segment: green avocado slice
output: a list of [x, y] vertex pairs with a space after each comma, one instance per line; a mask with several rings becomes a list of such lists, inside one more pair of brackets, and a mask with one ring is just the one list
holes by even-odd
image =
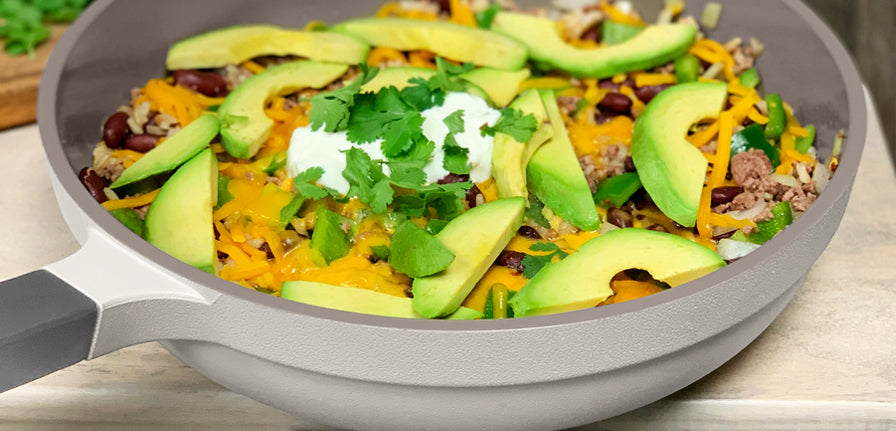
[[431, 276], [415, 279], [413, 283], [413, 307], [416, 312], [428, 318], [437, 318], [454, 313], [516, 233], [522, 222], [527, 200], [523, 198], [517, 197], [495, 201], [471, 209], [452, 221], [436, 236], [456, 257], [446, 270]]
[[657, 25], [647, 27], [644, 31], [624, 42], [615, 45], [592, 49], [578, 48], [566, 43], [559, 34], [556, 22], [550, 19], [521, 13], [500, 12], [496, 16], [491, 30], [518, 40], [529, 47], [531, 60], [583, 77], [596, 78], [606, 78], [625, 72], [648, 69], [665, 64], [686, 53], [696, 36], [696, 29], [690, 25], [682, 24]]
[[528, 51], [524, 45], [511, 38], [489, 31], [444, 21], [432, 21], [398, 18], [361, 18], [340, 23], [331, 27], [330, 31], [353, 35], [376, 47], [387, 47], [403, 51], [420, 50], [427, 50], [447, 59], [462, 62], [470, 62], [476, 65], [509, 70], [518, 70], [524, 66], [528, 58]]
[[545, 205], [566, 221], [583, 230], [594, 230], [599, 227], [600, 221], [587, 180], [577, 158], [555, 98], [555, 93], [550, 90], [542, 90], [541, 95], [553, 132], [553, 137], [540, 147], [530, 159], [527, 169], [528, 187]]
[[499, 133], [495, 135], [492, 159], [492, 170], [499, 197], [503, 198], [517, 196], [528, 198], [528, 192], [526, 178], [526, 170], [531, 158], [540, 146], [553, 137], [554, 129], [550, 124], [546, 124], [547, 114], [539, 92], [535, 88], [524, 91], [509, 107], [522, 111], [524, 115], [532, 114], [539, 125], [536, 131], [528, 142], [524, 143], [519, 142], [509, 135]]
[[145, 237], [147, 241], [176, 258], [209, 273], [214, 274], [217, 256], [214, 244], [215, 238], [213, 224], [213, 208], [217, 200], [217, 160], [210, 148], [199, 153], [178, 169], [162, 188], [150, 206], [145, 219]]
[[194, 156], [209, 145], [212, 140], [218, 135], [219, 127], [217, 118], [211, 114], [205, 114], [149, 152], [128, 168], [122, 174], [110, 187], [114, 189], [139, 181], [154, 175], [172, 170]]
[[[412, 299], [399, 297], [361, 288], [339, 286], [303, 281], [292, 281], [283, 283], [281, 298], [317, 306], [351, 312], [391, 317], [420, 319], [424, 317], [414, 311]], [[464, 307], [460, 308], [446, 318], [450, 320], [472, 320], [481, 317], [482, 312]]]
[[168, 53], [166, 64], [168, 70], [185, 69], [204, 69], [221, 67], [231, 64], [239, 64], [250, 59], [262, 56], [295, 56], [317, 61], [350, 64], [356, 64], [364, 62], [370, 49], [369, 45], [356, 38], [347, 35], [328, 32], [320, 32], [289, 30], [267, 25], [249, 25], [229, 27], [201, 34], [179, 41], [172, 46]]
[[634, 268], [648, 271], [655, 279], [663, 281], [674, 287], [703, 276], [725, 265], [725, 261], [713, 250], [675, 235], [642, 229], [629, 228], [610, 231], [585, 243], [578, 251], [561, 261], [548, 264], [515, 295], [508, 302], [513, 309], [515, 317], [525, 317], [566, 312], [597, 306], [613, 294], [610, 284], [611, 279], [621, 271]]
[[228, 95], [218, 111], [218, 115], [221, 126], [222, 143], [229, 154], [237, 158], [246, 159], [254, 156], [270, 135], [274, 121], [264, 114], [264, 109], [269, 101], [277, 95], [294, 93], [305, 88], [319, 88], [324, 87], [343, 75], [349, 67], [345, 65], [329, 64], [312, 61], [300, 60], [269, 68], [263, 72], [249, 78]]
[[689, 128], [701, 119], [718, 117], [724, 106], [727, 94], [727, 84], [694, 82], [676, 85], [662, 92], [650, 102], [635, 123], [631, 147], [632, 157], [642, 183], [658, 208], [667, 216], [681, 225], [689, 227], [695, 226], [701, 193], [704, 185], [708, 162], [701, 152], [686, 140]]

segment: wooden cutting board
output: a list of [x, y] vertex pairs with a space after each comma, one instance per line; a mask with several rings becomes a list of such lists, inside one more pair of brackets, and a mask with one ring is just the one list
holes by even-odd
[[12, 57], [0, 49], [0, 130], [33, 122], [36, 118], [36, 103], [38, 87], [43, 69], [56, 43], [68, 26], [64, 25], [51, 25], [52, 34], [49, 40], [38, 47], [33, 57], [28, 55]]

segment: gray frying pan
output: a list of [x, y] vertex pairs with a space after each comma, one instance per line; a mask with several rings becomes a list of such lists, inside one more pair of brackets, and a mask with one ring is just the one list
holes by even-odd
[[[130, 232], [94, 201], [75, 176], [80, 167], [87, 166], [103, 120], [127, 97], [129, 90], [163, 74], [166, 51], [174, 41], [199, 32], [232, 24], [266, 22], [299, 28], [313, 18], [333, 22], [374, 12], [380, 1], [270, 0], [255, 2], [244, 0], [97, 0], [69, 30], [53, 54], [43, 78], [39, 98], [39, 123], [58, 203], [82, 249], [69, 258], [0, 285], [0, 392], [77, 362], [138, 343], [157, 340], [179, 358], [218, 383], [267, 404], [323, 424], [346, 428], [381, 429], [549, 429], [585, 424], [635, 409], [681, 389], [723, 364], [760, 334], [785, 306], [831, 238], [841, 220], [863, 147], [866, 119], [864, 98], [859, 76], [843, 47], [808, 8], [795, 0], [725, 1], [720, 29], [711, 33], [716, 39], [757, 36], [768, 46], [759, 63], [765, 86], [791, 103], [804, 123], [817, 125], [821, 157], [828, 157], [837, 129], [849, 130], [839, 170], [816, 204], [800, 219], [758, 251], [704, 278], [640, 300], [557, 315], [504, 321], [416, 321], [353, 314], [281, 300], [215, 278], [170, 257]], [[656, 16], [661, 1], [635, 1], [648, 17]], [[689, 0], [689, 12], [698, 16], [705, 2]]]

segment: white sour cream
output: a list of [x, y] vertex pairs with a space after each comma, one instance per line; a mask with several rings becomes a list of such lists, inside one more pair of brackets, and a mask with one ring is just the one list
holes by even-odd
[[[431, 108], [421, 113], [424, 119], [422, 128], [424, 136], [435, 143], [435, 149], [429, 162], [424, 169], [428, 183], [434, 183], [450, 174], [443, 167], [444, 153], [442, 149], [448, 129], [443, 120], [458, 110], [463, 110], [464, 132], [454, 135], [459, 145], [469, 150], [469, 161], [472, 166], [470, 177], [473, 182], [483, 182], [491, 177], [491, 162], [494, 139], [490, 136], [481, 136], [480, 128], [484, 125], [493, 126], [500, 117], [500, 112], [488, 106], [484, 99], [465, 93], [448, 93], [442, 106]], [[315, 131], [308, 127], [303, 127], [295, 130], [292, 136], [287, 156], [287, 169], [290, 176], [295, 176], [313, 167], [321, 167], [325, 171], [319, 183], [345, 194], [351, 186], [341, 174], [346, 166], [344, 151], [354, 147], [362, 149], [374, 160], [383, 160], [384, 156], [380, 147], [381, 141], [358, 145], [348, 141], [346, 132], [329, 133], [322, 130]], [[384, 167], [385, 172], [388, 176], [388, 167]]]

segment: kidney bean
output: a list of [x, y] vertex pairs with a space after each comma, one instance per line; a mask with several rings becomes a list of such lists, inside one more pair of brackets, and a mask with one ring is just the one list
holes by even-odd
[[518, 234], [524, 237], [531, 239], [538, 240], [542, 239], [541, 235], [539, 234], [537, 230], [529, 226], [523, 226], [518, 229]]
[[668, 230], [662, 226], [657, 224], [655, 224], [650, 226], [646, 229], [653, 231], [659, 232], [668, 233]]
[[734, 235], [738, 230], [737, 229], [717, 235], [713, 236], [713, 240], [719, 241], [719, 240], [723, 239], [727, 239]]
[[130, 129], [127, 123], [129, 116], [123, 112], [117, 112], [107, 119], [103, 127], [103, 139], [107, 147], [112, 149], [119, 148], [122, 142], [130, 133]]
[[104, 178], [99, 176], [93, 169], [85, 167], [79, 173], [79, 179], [88, 191], [99, 204], [109, 200], [104, 191], [104, 189], [109, 186], [109, 182]]
[[625, 114], [629, 113], [632, 107], [633, 103], [629, 97], [619, 93], [607, 93], [598, 105], [599, 108], [603, 111], [608, 111], [619, 114]]
[[176, 70], [173, 74], [174, 81], [176, 85], [191, 89], [209, 97], [224, 97], [227, 93], [227, 82], [222, 76], [212, 72], [207, 72], [192, 70], [180, 69], [182, 70]]
[[600, 32], [597, 26], [588, 29], [581, 35], [580, 39], [584, 41], [588, 41], [599, 42], [601, 37], [600, 36]]
[[524, 253], [513, 251], [503, 250], [496, 261], [497, 265], [509, 268], [515, 270], [516, 272], [521, 273], [525, 270], [522, 262], [526, 255]]
[[482, 195], [482, 193], [477, 185], [473, 185], [473, 187], [467, 191], [465, 198], [469, 208], [473, 208], [477, 206], [477, 196]]
[[259, 247], [259, 250], [265, 252], [266, 254], [267, 259], [270, 260], [275, 258], [275, 256], [271, 249], [269, 244], [266, 242]]
[[450, 5], [450, 0], [429, 0], [430, 2], [438, 5], [441, 13], [450, 13], [451, 10]]
[[449, 173], [447, 176], [439, 180], [438, 184], [442, 185], [466, 182], [470, 180], [470, 177], [467, 175], [460, 175], [452, 173]]
[[635, 90], [635, 94], [643, 103], [648, 103], [654, 98], [661, 92], [672, 86], [669, 84], [662, 84], [660, 85], [648, 86], [640, 87]]
[[624, 161], [624, 168], [626, 173], [636, 172], [636, 167], [631, 156], [627, 156]]
[[735, 197], [744, 192], [744, 188], [737, 186], [728, 186], [726, 187], [720, 187], [713, 189], [711, 195], [711, 199], [712, 205], [719, 205], [728, 203], [734, 200]]
[[633, 227], [633, 218], [632, 214], [625, 210], [620, 208], [611, 208], [607, 214], [607, 221], [612, 224], [618, 227], [622, 228], [626, 228]]
[[613, 82], [612, 79], [603, 79], [605, 80], [600, 80], [598, 83], [598, 87], [604, 89], [606, 89], [614, 91], [619, 91], [621, 87], [621, 85]]
[[158, 136], [146, 134], [142, 134], [138, 135], [132, 135], [128, 136], [124, 143], [124, 148], [133, 151], [141, 153], [146, 153], [153, 149], [160, 138]]

